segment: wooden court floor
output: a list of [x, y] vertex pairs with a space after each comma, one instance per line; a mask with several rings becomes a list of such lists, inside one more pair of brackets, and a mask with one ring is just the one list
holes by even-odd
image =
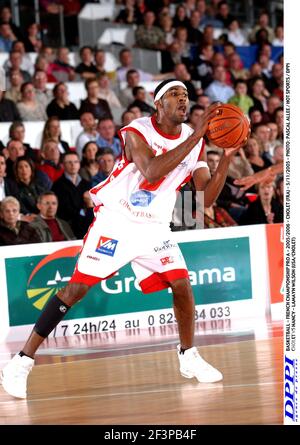
[[[199, 383], [194, 379], [185, 379], [179, 374], [176, 352], [178, 334], [176, 325], [129, 330], [124, 332], [111, 332], [47, 340], [36, 357], [36, 364], [29, 378], [29, 396], [26, 401], [13, 399], [5, 393], [0, 384], [0, 425], [7, 425], [93, 425], [239, 425], [273, 425], [282, 423], [282, 397], [283, 329], [281, 323], [249, 321], [235, 329], [219, 319], [218, 324], [209, 322], [197, 324], [196, 344], [205, 359], [222, 371], [224, 378], [222, 383], [207, 384]], [[0, 345], [0, 368], [21, 347], [19, 343]]]

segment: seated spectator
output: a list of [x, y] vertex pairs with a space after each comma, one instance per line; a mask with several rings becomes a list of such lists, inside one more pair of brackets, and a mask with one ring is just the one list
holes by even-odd
[[60, 82], [72, 81], [76, 78], [76, 73], [74, 69], [69, 63], [69, 49], [66, 47], [60, 47], [57, 51], [57, 57], [52, 64], [51, 62], [49, 68], [51, 74]]
[[113, 150], [109, 147], [103, 147], [99, 152], [96, 157], [98, 163], [98, 167], [99, 169], [97, 174], [92, 178], [92, 182], [91, 183], [92, 187], [96, 186], [99, 183], [103, 181], [110, 175], [113, 170], [115, 163], [115, 159]]
[[87, 98], [81, 101], [80, 114], [85, 112], [89, 112], [93, 114], [96, 119], [100, 119], [105, 117], [108, 118], [112, 118], [111, 111], [109, 105], [106, 100], [99, 99], [99, 94], [100, 90], [99, 85], [96, 79], [86, 79], [85, 85], [87, 92]]
[[0, 90], [0, 122], [11, 122], [17, 120], [21, 120], [21, 117], [17, 108], [16, 104], [11, 100], [4, 97], [4, 92]]
[[26, 221], [31, 222], [38, 213], [37, 202], [37, 198], [41, 193], [50, 189], [51, 184], [46, 174], [36, 171], [33, 162], [24, 156], [17, 159], [14, 165], [15, 178], [18, 188], [18, 198], [21, 204], [21, 212], [29, 217]]
[[149, 10], [144, 15], [144, 24], [137, 27], [135, 34], [136, 46], [147, 49], [158, 50], [165, 50], [167, 46], [164, 38], [164, 34], [162, 30], [158, 27], [153, 25], [156, 19], [154, 12]]
[[17, 107], [21, 117], [22, 121], [42, 121], [48, 118], [44, 107], [41, 103], [37, 101], [33, 84], [29, 82], [24, 82], [21, 87], [21, 101], [17, 103]]
[[262, 113], [260, 107], [252, 106], [249, 109], [248, 113], [250, 121], [251, 126], [255, 126], [256, 125], [264, 122], [264, 119], [265, 113]]
[[54, 192], [48, 191], [41, 194], [38, 198], [37, 202], [37, 206], [39, 210], [39, 213], [33, 222], [30, 223], [30, 227], [34, 228], [38, 234], [42, 242], [54, 242], [59, 241], [72, 240], [76, 239], [74, 234], [69, 224], [65, 221], [61, 219], [56, 217], [58, 206], [58, 201], [57, 197]]
[[134, 99], [134, 101], [130, 105], [137, 106], [141, 109], [143, 116], [149, 116], [153, 114], [156, 110], [155, 108], [149, 105], [146, 101], [146, 92], [144, 88], [140, 86], [135, 86], [132, 91]]
[[239, 107], [243, 112], [243, 113], [248, 114], [249, 112], [250, 106], [251, 108], [254, 104], [252, 98], [249, 97], [247, 93], [247, 84], [245, 80], [239, 79], [235, 81], [235, 93], [228, 101], [229, 104], [233, 104]]
[[[135, 69], [133, 62], [133, 58], [131, 50], [127, 48], [123, 48], [119, 54], [119, 58], [121, 65], [116, 71], [118, 83], [126, 81], [126, 74], [128, 70]], [[148, 81], [159, 80], [163, 80], [170, 77], [170, 73], [156, 74], [151, 74], [139, 69], [135, 71], [139, 72], [141, 82]]]
[[249, 44], [248, 40], [245, 34], [241, 28], [238, 20], [234, 18], [228, 25], [228, 31], [227, 33], [228, 41], [232, 42], [235, 46], [248, 46]]
[[258, 198], [254, 202], [250, 203], [246, 211], [242, 216], [240, 221], [240, 225], [263, 224], [270, 224], [283, 222], [283, 206], [275, 199], [274, 186], [274, 182], [263, 182], [258, 185]]
[[61, 139], [61, 132], [60, 121], [57, 117], [53, 116], [49, 118], [46, 120], [43, 131], [42, 138], [41, 146], [43, 146], [48, 140], [52, 140], [56, 142], [59, 150], [60, 154], [64, 154], [71, 151], [68, 143], [65, 141]]
[[259, 77], [255, 77], [250, 80], [249, 87], [250, 87], [249, 94], [253, 101], [255, 106], [260, 109], [263, 114], [267, 109], [267, 98], [268, 98], [270, 94], [266, 88], [265, 83], [263, 79]]
[[[141, 81], [139, 71], [134, 69], [131, 69], [127, 71], [126, 75], [127, 85], [126, 87], [121, 89], [119, 96], [121, 103], [123, 107], [127, 107], [132, 103], [134, 99], [133, 94], [132, 92], [134, 87], [139, 86]], [[147, 94], [146, 92], [146, 100], [148, 104], [149, 105], [153, 105], [153, 99], [148, 92]]]
[[117, 160], [121, 155], [121, 144], [119, 139], [115, 135], [116, 129], [113, 120], [108, 118], [103, 119], [99, 120], [97, 128], [98, 134], [96, 141], [98, 147], [101, 148], [106, 147], [110, 147], [113, 151], [114, 155]]
[[283, 47], [284, 45], [284, 29], [282, 25], [277, 25], [275, 29], [275, 37], [272, 43], [273, 46], [279, 47]]
[[265, 158], [263, 158], [263, 146], [259, 139], [252, 134], [248, 139], [248, 140], [245, 146], [245, 153], [248, 160], [249, 161], [254, 172], [255, 173], [268, 167], [272, 165], [272, 162]]
[[48, 139], [42, 144], [41, 151], [41, 163], [37, 167], [38, 170], [44, 172], [49, 178], [52, 183], [61, 177], [64, 171], [63, 166], [60, 162], [61, 153], [60, 152], [57, 141], [53, 139]]
[[179, 4], [176, 8], [174, 17], [173, 18], [173, 24], [174, 28], [178, 28], [180, 26], [187, 28], [188, 28], [189, 24], [189, 20], [185, 6], [183, 4]]
[[[13, 42], [12, 48], [12, 52], [20, 52], [21, 54], [21, 64], [20, 68], [25, 72], [27, 72], [32, 76], [34, 72], [34, 65], [30, 57], [26, 52], [24, 44], [22, 40], [17, 40]], [[10, 62], [8, 60], [8, 67]]]
[[82, 48], [81, 46], [79, 53], [81, 61], [75, 68], [75, 72], [79, 74], [81, 78], [81, 79], [85, 80], [90, 78], [95, 79], [96, 75], [98, 71], [95, 64], [93, 62], [93, 49], [89, 46], [83, 46]]
[[270, 152], [270, 131], [267, 125], [262, 122], [252, 126], [252, 131], [254, 135], [263, 148], [263, 152], [261, 154], [262, 156], [267, 162], [272, 164], [272, 156]]
[[281, 101], [283, 100], [283, 69], [281, 64], [279, 63], [274, 63], [273, 67], [272, 68], [271, 77], [267, 80], [266, 84], [267, 88], [270, 93], [275, 95], [278, 96]]
[[105, 73], [98, 73], [96, 77], [97, 80], [99, 85], [99, 93], [98, 95], [99, 99], [105, 100], [109, 105], [111, 107], [118, 108], [122, 108], [122, 106], [117, 96], [110, 86], [110, 80], [107, 74]]
[[231, 78], [233, 82], [240, 79], [247, 80], [249, 77], [249, 71], [243, 67], [243, 63], [239, 54], [235, 52], [228, 57], [228, 60], [229, 66], [228, 66], [231, 77]]
[[97, 126], [96, 121], [92, 113], [88, 112], [85, 112], [80, 115], [80, 121], [82, 128], [83, 126], [83, 131], [79, 134], [76, 140], [76, 150], [79, 155], [80, 159], [82, 158], [82, 154], [83, 148], [86, 144], [88, 142], [92, 141], [96, 141], [97, 136], [98, 134], [96, 128]]
[[16, 183], [11, 179], [6, 177], [6, 160], [4, 154], [0, 152], [0, 203], [5, 197], [9, 196], [13, 196], [17, 198], [18, 196], [18, 189]]
[[130, 124], [135, 118], [135, 116], [133, 112], [125, 110], [122, 114], [121, 117], [121, 128]]
[[262, 30], [266, 31], [268, 41], [271, 42], [274, 40], [274, 33], [273, 29], [269, 26], [269, 17], [268, 13], [264, 12], [262, 12], [259, 16], [257, 26], [256, 24], [249, 36], [249, 39], [251, 43], [257, 43], [257, 33], [261, 30]]
[[68, 91], [66, 86], [63, 82], [59, 82], [54, 86], [53, 90], [53, 94], [54, 98], [49, 104], [46, 109], [48, 117], [55, 116], [61, 120], [71, 120], [79, 118], [79, 113], [76, 107], [73, 103], [69, 101], [68, 95]]
[[201, 80], [201, 88], [204, 89], [208, 87], [213, 80], [213, 66], [212, 61], [214, 54], [214, 50], [212, 45], [204, 43], [200, 46], [199, 53], [194, 62], [194, 69], [192, 73], [192, 80]]
[[[106, 55], [104, 50], [102, 49], [96, 49], [94, 54], [96, 70], [97, 70], [97, 74], [100, 73], [106, 73], [105, 67], [106, 61]], [[108, 75], [111, 79], [115, 79], [115, 76], [116, 74], [114, 70], [113, 72], [107, 73]]]
[[174, 39], [174, 33], [173, 20], [171, 16], [167, 14], [165, 15], [166, 14], [159, 16], [159, 25], [161, 28], [164, 34], [164, 39], [167, 45], [169, 45], [173, 43]]
[[130, 105], [127, 107], [127, 111], [129, 111], [133, 113], [135, 117], [135, 119], [137, 119], [141, 117], [142, 117], [142, 113], [139, 107], [138, 106], [134, 106]]
[[37, 243], [42, 242], [37, 232], [26, 222], [20, 220], [20, 203], [16, 198], [12, 196], [8, 196], [1, 201], [0, 208], [0, 246], [15, 245]]
[[267, 99], [267, 110], [265, 114], [265, 115], [267, 122], [274, 122], [275, 117], [274, 116], [276, 109], [282, 105], [282, 102], [277, 95], [273, 94], [271, 94]]
[[81, 177], [89, 182], [91, 182], [93, 177], [94, 176], [98, 173], [99, 167], [97, 159], [96, 161], [96, 156], [98, 152], [103, 149], [99, 149], [96, 143], [92, 141], [88, 142], [87, 142], [83, 148], [82, 153], [81, 167], [79, 171], [79, 174]]
[[13, 35], [18, 39], [23, 36], [22, 35], [20, 28], [13, 23], [12, 17], [12, 13], [10, 7], [6, 6], [2, 6], [1, 8], [0, 15], [0, 23], [6, 24], [5, 23], [10, 25]]
[[190, 101], [192, 101], [196, 102], [198, 97], [202, 92], [202, 88], [195, 88], [195, 87], [191, 79], [191, 75], [186, 66], [184, 63], [179, 63], [174, 65], [174, 75], [176, 79], [184, 83], [187, 89]]
[[279, 107], [275, 110], [274, 115], [274, 120], [277, 126], [278, 130], [278, 138], [283, 144], [283, 140], [284, 122], [284, 112], [283, 107]]
[[143, 22], [143, 15], [140, 11], [135, 4], [135, 0], [125, 0], [125, 4], [115, 19], [115, 22], [118, 23], [131, 25], [135, 24], [139, 24]]
[[282, 144], [275, 146], [273, 156], [272, 155], [273, 164], [278, 164], [283, 163], [284, 159], [284, 148]]
[[3, 67], [5, 69], [7, 80], [8, 86], [10, 86], [9, 82], [10, 76], [11, 71], [16, 71], [20, 72], [25, 82], [30, 82], [31, 80], [31, 75], [28, 71], [23, 69], [22, 66], [23, 57], [21, 52], [16, 50], [12, 50], [9, 55], [9, 57], [4, 64]]
[[18, 140], [9, 140], [5, 148], [4, 148], [2, 152], [6, 157], [6, 176], [12, 179], [15, 179], [13, 167], [15, 162], [17, 158], [25, 156], [25, 148], [22, 142]]
[[51, 83], [55, 83], [58, 81], [56, 77], [52, 74], [50, 69], [50, 65], [46, 57], [40, 55], [36, 58], [35, 65], [35, 71], [42, 71], [46, 74], [47, 78], [47, 82]]
[[63, 158], [64, 174], [53, 184], [52, 189], [57, 196], [59, 201], [57, 216], [61, 218], [69, 223], [76, 237], [80, 239], [84, 236], [93, 218], [92, 204], [88, 203], [89, 207], [87, 208], [84, 197], [84, 193], [90, 189], [90, 183], [80, 177], [79, 173], [80, 167], [80, 162], [78, 154], [76, 152], [72, 153], [66, 153]]
[[188, 116], [188, 120], [187, 124], [194, 129], [195, 129], [199, 122], [199, 119], [201, 119], [203, 114], [205, 110], [203, 106], [195, 104], [190, 109], [189, 115]]
[[24, 81], [22, 73], [20, 70], [10, 70], [9, 77], [9, 83], [10, 87], [5, 91], [5, 98], [11, 100], [16, 104], [17, 104], [17, 102], [21, 100], [21, 87]]
[[30, 145], [30, 144], [24, 142], [25, 140], [25, 127], [23, 123], [19, 121], [15, 121], [10, 125], [9, 130], [9, 136], [10, 140], [15, 141], [20, 141], [24, 147], [25, 151], [24, 156], [31, 158], [34, 162], [38, 158], [37, 154], [37, 150], [34, 150]]
[[203, 109], [207, 109], [211, 103], [211, 100], [208, 95], [202, 94], [200, 95], [199, 95], [197, 99], [196, 104], [201, 106], [205, 108]]
[[281, 142], [278, 137], [278, 128], [276, 123], [274, 122], [268, 122], [267, 125], [270, 131], [269, 142], [269, 150], [271, 155], [273, 156], [274, 150], [274, 149], [276, 146], [281, 144]]
[[226, 83], [226, 71], [222, 66], [218, 66], [214, 68], [213, 75], [214, 81], [205, 89], [204, 93], [209, 96], [212, 102], [219, 101], [225, 103], [234, 95], [234, 91], [232, 87], [228, 86]]
[[42, 46], [42, 41], [40, 38], [40, 28], [38, 24], [36, 23], [31, 23], [27, 26], [26, 31], [26, 33], [24, 41], [25, 49], [26, 52], [37, 52], [37, 53], [41, 50]]
[[0, 52], [10, 52], [12, 48], [12, 44], [17, 38], [14, 33], [9, 23], [1, 22], [0, 23]]
[[203, 40], [203, 34], [200, 30], [201, 15], [199, 11], [196, 9], [191, 12], [191, 14], [189, 20], [188, 27], [183, 29], [187, 29], [188, 33], [187, 41], [191, 44], [200, 44]]
[[217, 5], [218, 12], [217, 13], [215, 17], [215, 19], [221, 22], [223, 26], [223, 28], [228, 28], [232, 21], [236, 20], [236, 19], [230, 12], [230, 8], [227, 2], [225, 1], [219, 1]]
[[33, 83], [35, 90], [36, 99], [42, 106], [45, 109], [53, 98], [53, 93], [51, 89], [47, 88], [47, 75], [44, 71], [40, 70], [36, 70], [36, 71], [33, 77]]
[[231, 159], [228, 171], [228, 177], [235, 179], [241, 178], [247, 176], [254, 174], [254, 171], [248, 159], [247, 158], [243, 148], [241, 147], [239, 150]]

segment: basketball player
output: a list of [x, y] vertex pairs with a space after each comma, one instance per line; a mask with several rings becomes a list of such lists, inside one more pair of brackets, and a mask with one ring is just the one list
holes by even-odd
[[224, 151], [216, 172], [211, 179], [207, 165], [203, 137], [207, 129], [208, 120], [217, 115], [218, 111], [216, 103], [208, 108], [194, 130], [182, 122], [186, 120], [189, 102], [187, 90], [182, 82], [175, 80], [164, 80], [154, 91], [155, 116], [138, 118], [120, 130], [124, 145], [123, 156], [108, 178], [89, 191], [95, 205], [95, 218], [84, 239], [83, 247], [70, 282], [49, 301], [37, 321], [29, 338], [20, 353], [14, 356], [2, 371], [2, 383], [5, 390], [14, 397], [26, 398], [27, 377], [34, 363], [34, 355], [39, 346], [75, 303], [79, 302], [93, 285], [113, 274], [130, 261], [143, 293], [148, 293], [172, 287], [174, 311], [178, 325], [180, 344], [177, 349], [181, 375], [187, 378], [196, 377], [199, 382], [216, 382], [222, 380], [222, 374], [203, 359], [194, 346], [194, 301], [186, 264], [177, 243], [173, 240], [169, 225], [176, 198], [176, 190], [192, 176], [197, 190], [205, 191], [205, 206], [209, 207], [217, 198], [224, 184], [231, 157], [240, 147]]

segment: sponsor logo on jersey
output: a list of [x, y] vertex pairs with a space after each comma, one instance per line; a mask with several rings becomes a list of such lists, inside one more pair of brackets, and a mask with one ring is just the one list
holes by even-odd
[[152, 201], [155, 197], [155, 195], [149, 191], [145, 190], [139, 190], [131, 194], [130, 199], [131, 204], [134, 206], [146, 207], [149, 206]]
[[162, 265], [165, 266], [165, 265], [174, 263], [174, 257], [172, 256], [166, 256], [168, 257], [160, 258], [160, 260]]
[[101, 236], [97, 244], [96, 251], [96, 252], [107, 255], [112, 256], [114, 256], [115, 252], [118, 242], [118, 240], [102, 236]]
[[154, 247], [154, 252], [158, 252], [167, 250], [172, 248], [176, 248], [177, 246], [177, 244], [175, 243], [173, 243], [169, 240], [165, 241], [164, 240], [161, 246]]

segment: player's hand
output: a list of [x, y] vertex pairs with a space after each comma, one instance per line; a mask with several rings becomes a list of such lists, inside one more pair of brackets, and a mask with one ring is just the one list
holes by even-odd
[[206, 133], [209, 121], [213, 118], [219, 114], [219, 107], [221, 104], [221, 102], [217, 102], [209, 106], [205, 111], [199, 120], [194, 132], [194, 135], [197, 135], [197, 137], [202, 138]]
[[[242, 150], [242, 147], [246, 145], [247, 142], [251, 132], [250, 127], [248, 133], [246, 137], [238, 146], [229, 148], [225, 148], [224, 150], [224, 154], [226, 157], [230, 157], [234, 155], [241, 150]], [[245, 153], [244, 156], [245, 158]]]

